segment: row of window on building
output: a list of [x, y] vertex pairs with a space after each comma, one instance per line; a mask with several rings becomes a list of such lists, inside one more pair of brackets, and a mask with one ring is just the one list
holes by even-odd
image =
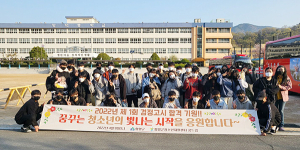
[[[77, 49], [67, 48], [45, 48], [45, 50], [47, 54], [60, 53], [116, 53], [125, 54], [134, 53], [139, 54], [143, 53], [148, 54], [157, 53], [162, 54], [169, 53], [173, 54], [180, 53], [191, 53], [191, 48], [92, 48], [94, 49], [88, 48]], [[12, 54], [17, 53], [26, 54], [30, 52], [31, 48], [0, 48], [0, 54], [3, 53]]]
[[191, 43], [191, 38], [43, 38], [18, 38], [10, 38], [4, 39], [6, 38], [0, 38], [0, 44], [6, 43], [11, 44], [15, 43], [26, 44], [31, 44], [29, 43], [36, 44], [42, 44], [44, 40], [44, 44], [76, 44], [83, 43], [81, 44], [92, 43], [96, 44], [103, 43], [148, 43], [160, 43], [158, 44], [167, 43]]
[[230, 33], [230, 28], [206, 28], [206, 32], [209, 33]]
[[33, 29], [25, 28], [19, 28], [21, 29], [13, 28], [9, 28], [3, 29], [5, 28], [0, 28], [0, 33], [12, 33], [10, 34], [19, 33], [24, 33], [22, 34], [31, 33], [35, 34], [48, 33], [74, 33], [191, 33], [191, 28], [84, 28], [78, 29], [74, 28], [68, 29], [50, 29], [32, 28]]
[[229, 49], [206, 49], [206, 53], [228, 53], [229, 51]]
[[206, 38], [206, 43], [230, 43], [230, 39], [228, 38], [219, 38], [221, 39], [213, 38], [208, 38], [207, 40]]

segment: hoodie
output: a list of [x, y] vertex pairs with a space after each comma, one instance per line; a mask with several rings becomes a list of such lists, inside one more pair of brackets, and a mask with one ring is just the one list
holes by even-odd
[[[235, 102], [237, 106], [236, 109], [254, 109], [254, 108], [251, 101], [249, 100], [247, 96], [245, 96], [245, 100], [242, 102], [241, 103], [237, 97], [233, 102]], [[232, 108], [233, 110], [233, 105]]]

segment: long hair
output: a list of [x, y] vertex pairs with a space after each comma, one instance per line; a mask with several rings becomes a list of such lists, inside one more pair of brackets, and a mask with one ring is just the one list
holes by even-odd
[[283, 75], [281, 76], [283, 76], [282, 81], [283, 84], [286, 84], [287, 82], [287, 71], [285, 67], [285, 66], [280, 65], [280, 67], [279, 65], [276, 69], [275, 75], [275, 79], [277, 79], [279, 75], [277, 71], [279, 67], [280, 68], [283, 67], [284, 69]]

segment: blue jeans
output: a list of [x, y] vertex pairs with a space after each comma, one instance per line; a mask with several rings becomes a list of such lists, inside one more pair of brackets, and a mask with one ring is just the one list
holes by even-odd
[[284, 125], [284, 109], [286, 102], [285, 102], [281, 99], [282, 100], [277, 100], [275, 103], [275, 105], [278, 109], [281, 115], [281, 122], [279, 126], [279, 127], [283, 127]]

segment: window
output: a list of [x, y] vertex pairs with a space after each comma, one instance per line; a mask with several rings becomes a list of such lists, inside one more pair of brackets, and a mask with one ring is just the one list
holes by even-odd
[[48, 54], [52, 54], [55, 53], [55, 48], [45, 48], [45, 52]]
[[56, 29], [56, 33], [67, 33], [67, 29]]
[[[143, 51], [143, 53], [150, 53], [150, 54], [154, 53], [154, 48], [144, 48]], [[149, 59], [148, 58], [148, 60], [149, 60]]]
[[141, 43], [141, 38], [130, 38], [130, 43]]
[[28, 54], [30, 52], [30, 48], [20, 48], [20, 53], [22, 53], [25, 54], [23, 53]]
[[116, 38], [105, 38], [105, 43], [116, 43]]
[[93, 53], [104, 53], [104, 48], [93, 48]]
[[217, 53], [217, 49], [206, 49], [206, 53]]
[[17, 33], [17, 29], [6, 29], [6, 33]]
[[55, 39], [53, 38], [45, 38], [44, 41], [45, 44], [54, 44], [55, 43]]
[[91, 53], [91, 48], [86, 48], [84, 49], [85, 48], [81, 49], [81, 53]]
[[5, 50], [5, 48], [0, 48], [0, 55], [2, 53], [6, 53]]
[[1, 28], [0, 31], [0, 33], [5, 33], [3, 28]]
[[19, 29], [19, 33], [30, 33], [30, 29]]
[[118, 43], [129, 43], [129, 39], [127, 38], [118, 38]]
[[143, 31], [143, 33], [154, 33], [154, 29], [152, 28], [144, 28]]
[[166, 43], [166, 38], [155, 38], [155, 43]]
[[180, 53], [191, 53], [191, 48], [181, 48], [180, 51]]
[[116, 53], [116, 48], [106, 48], [105, 51], [105, 53]]
[[191, 28], [181, 28], [180, 31], [180, 33], [191, 33]]
[[168, 38], [168, 43], [179, 43], [179, 38]]
[[218, 43], [229, 43], [231, 41], [228, 39], [218, 39]]
[[206, 43], [217, 43], [217, 39], [206, 39]]
[[122, 58], [122, 60], [130, 60], [130, 58]]
[[179, 33], [179, 29], [177, 28], [168, 28], [168, 33]]
[[128, 28], [119, 28], [118, 31], [118, 33], [128, 33]]
[[166, 53], [166, 48], [155, 48], [155, 53], [160, 53], [158, 54], [165, 53]]
[[91, 33], [91, 29], [83, 28], [84, 29], [80, 29], [80, 33]]
[[230, 28], [221, 28], [217, 29], [220, 30], [217, 32], [222, 33], [230, 33]]
[[114, 28], [106, 28], [105, 31], [105, 33], [116, 33], [116, 29]]
[[91, 38], [81, 38], [81, 43], [91, 43]]
[[0, 43], [5, 43], [5, 38], [0, 38]]
[[31, 29], [31, 33], [38, 34], [38, 33], [42, 33], [42, 29]]
[[229, 49], [218, 49], [218, 53], [228, 53], [229, 51]]
[[166, 33], [166, 28], [156, 28], [155, 31], [155, 33]]
[[93, 33], [104, 33], [104, 32], [103, 28], [96, 28], [98, 29], [93, 29]]
[[179, 49], [177, 48], [168, 48], [168, 53], [179, 53]]
[[130, 33], [141, 33], [141, 29], [139, 28], [131, 28], [130, 31]]
[[93, 38], [93, 43], [97, 43], [95, 44], [100, 43], [104, 43], [104, 38]]
[[7, 53], [11, 54], [18, 53], [18, 49], [16, 48], [7, 48]]
[[141, 53], [141, 48], [132, 48], [129, 50], [134, 52], [132, 53]]
[[65, 48], [57, 48], [56, 51], [58, 53], [67, 53], [67, 52]]
[[79, 33], [79, 29], [68, 29], [68, 33]]
[[18, 39], [16, 38], [7, 38], [7, 43], [18, 43]]
[[144, 58], [141, 60], [145, 60], [146, 61], [150, 59], [148, 58]]
[[30, 43], [30, 38], [19, 38], [19, 43], [25, 44]]
[[129, 48], [118, 48], [118, 53], [129, 53]]
[[191, 38], [180, 38], [180, 43], [191, 43]]
[[54, 29], [44, 29], [44, 33], [54, 33]]
[[79, 38], [69, 38], [68, 41], [69, 44], [79, 44]]
[[209, 33], [217, 33], [217, 28], [206, 28], [206, 32]]
[[152, 38], [143, 38], [143, 43], [154, 43], [154, 39]]
[[131, 60], [139, 61], [142, 59], [140, 58], [134, 58]]
[[42, 43], [42, 38], [32, 38], [31, 41], [32, 39], [32, 44], [35, 44]]
[[56, 38], [56, 44], [67, 44], [67, 38]]

